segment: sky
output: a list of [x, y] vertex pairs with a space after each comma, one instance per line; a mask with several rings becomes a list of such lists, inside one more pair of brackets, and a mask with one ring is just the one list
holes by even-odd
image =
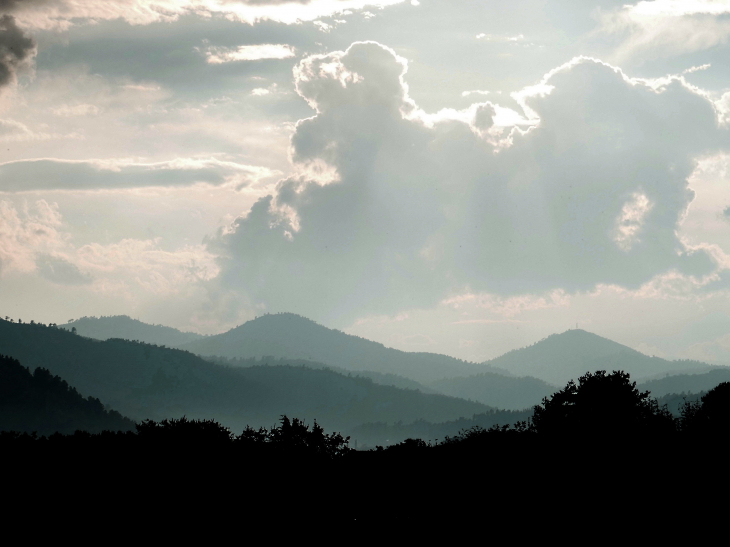
[[585, 1], [387, 0], [0, 0], [0, 315], [58, 324], [84, 316], [127, 315], [148, 322], [208, 334], [224, 331], [264, 313], [295, 312], [337, 329], [408, 351], [438, 352], [478, 362], [571, 328], [582, 328], [655, 356], [730, 363], [730, 0]]

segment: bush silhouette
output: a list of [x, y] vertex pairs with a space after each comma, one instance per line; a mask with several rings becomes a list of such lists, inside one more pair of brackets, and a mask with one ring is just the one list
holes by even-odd
[[655, 399], [651, 398], [648, 391], [640, 392], [628, 374], [622, 371], [615, 371], [608, 375], [605, 370], [582, 375], [576, 384], [572, 379], [565, 387], [548, 398], [544, 398], [542, 404], [535, 407], [531, 427], [540, 434], [578, 435], [628, 435], [642, 433], [660, 433], [675, 430], [674, 420], [666, 408], [659, 407]]
[[681, 426], [683, 431], [706, 434], [723, 435], [730, 432], [730, 382], [723, 382], [701, 397], [700, 401], [685, 402], [681, 410]]
[[343, 455], [349, 451], [349, 437], [344, 437], [339, 433], [325, 434], [323, 428], [315, 421], [311, 428], [298, 418], [290, 420], [285, 414], [281, 419], [281, 425], [270, 430], [263, 428], [256, 430], [248, 426], [236, 440], [239, 445], [254, 447], [266, 445], [272, 450], [280, 453], [289, 452], [302, 454], [332, 457]]
[[211, 447], [229, 444], [234, 439], [230, 429], [213, 420], [189, 420], [184, 416], [178, 419], [167, 419], [157, 422], [150, 420], [145, 420], [136, 425], [137, 433], [141, 441], [158, 443], [170, 446], [184, 444]]

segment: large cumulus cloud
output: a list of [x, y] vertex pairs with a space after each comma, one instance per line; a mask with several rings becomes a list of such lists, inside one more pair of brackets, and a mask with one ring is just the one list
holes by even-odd
[[294, 69], [298, 92], [317, 111], [313, 117], [300, 121], [292, 138], [292, 158], [300, 173], [280, 182], [276, 195], [265, 197], [210, 244], [221, 254], [222, 283], [245, 291], [250, 298], [273, 310], [292, 310], [322, 319], [346, 321], [357, 315], [431, 305], [449, 294], [465, 290], [509, 294], [560, 288], [572, 291], [606, 283], [635, 287], [660, 273], [673, 270], [700, 276], [715, 266], [706, 253], [687, 251], [675, 232], [693, 196], [687, 182], [698, 157], [718, 149], [725, 136], [718, 127], [716, 109], [706, 97], [677, 78], [649, 82], [629, 78], [618, 69], [593, 59], [578, 58], [548, 74], [540, 83], [516, 95], [533, 126], [528, 130], [498, 126], [493, 120], [498, 105], [479, 103], [464, 111], [427, 115], [409, 98], [404, 78], [407, 62], [380, 43], [354, 43], [347, 51], [306, 58]]

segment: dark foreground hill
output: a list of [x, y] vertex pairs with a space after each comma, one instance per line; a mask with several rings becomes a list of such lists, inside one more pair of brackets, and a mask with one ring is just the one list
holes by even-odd
[[530, 346], [509, 352], [483, 364], [503, 369], [517, 376], [532, 376], [559, 387], [572, 379], [576, 379], [587, 372], [599, 370], [622, 370], [630, 374], [634, 380], [647, 379], [656, 375], [673, 374], [690, 371], [704, 372], [716, 367], [703, 363], [694, 361], [670, 361], [656, 357], [650, 357], [621, 344], [579, 329], [552, 335]]
[[104, 317], [84, 317], [60, 326], [59, 327], [70, 331], [75, 328], [77, 333], [83, 336], [100, 340], [106, 340], [112, 338], [118, 338], [143, 342], [151, 344], [174, 347], [205, 337], [197, 333], [183, 332], [173, 328], [160, 325], [147, 324], [124, 315]]
[[62, 329], [30, 324], [16, 324], [0, 320], [0, 354], [8, 354], [31, 368], [41, 366], [62, 377], [86, 396], [96, 397], [133, 419], [160, 419], [180, 417], [214, 419], [238, 431], [247, 426], [272, 426], [283, 413], [310, 421], [316, 419], [325, 429], [346, 432], [360, 424], [369, 422], [408, 423], [421, 419], [433, 422], [443, 422], [490, 411], [485, 405], [454, 398], [375, 384], [370, 379], [339, 374], [330, 370], [315, 370], [307, 367], [265, 366], [234, 368], [211, 363], [189, 352], [118, 339], [99, 341], [79, 336]]
[[325, 327], [298, 315], [282, 313], [265, 315], [222, 334], [187, 343], [178, 347], [200, 355], [233, 358], [259, 358], [263, 357], [305, 359], [354, 371], [368, 371], [401, 375], [422, 383], [450, 377], [471, 375], [489, 371], [489, 367], [438, 354], [405, 352], [387, 347], [381, 344]]
[[58, 376], [53, 376], [47, 369], [38, 368], [32, 373], [15, 359], [0, 355], [0, 431], [35, 432], [39, 435], [50, 435], [54, 433], [70, 434], [80, 430], [96, 433], [106, 430], [111, 431], [127, 431], [134, 430], [136, 424], [115, 411], [106, 410], [100, 400], [92, 397], [85, 398]]

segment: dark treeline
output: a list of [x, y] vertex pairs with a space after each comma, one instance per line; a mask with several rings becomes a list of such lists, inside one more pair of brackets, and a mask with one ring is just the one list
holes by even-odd
[[[455, 436], [446, 435], [442, 440], [407, 439], [387, 447], [375, 447], [376, 452], [401, 451], [413, 447], [437, 450], [472, 447], [480, 443], [492, 444], [510, 442], [504, 439], [528, 438], [591, 441], [608, 439], [620, 444], [622, 439], [686, 437], [698, 435], [724, 438], [730, 431], [730, 382], [722, 383], [700, 397], [684, 401], [677, 416], [651, 396], [648, 391], [640, 391], [629, 375], [621, 371], [584, 374], [577, 382], [571, 381], [562, 389], [543, 399], [524, 420], [514, 420], [516, 412], [506, 424], [493, 424], [487, 428], [477, 424], [463, 429]], [[349, 439], [338, 433], [326, 434], [316, 420], [311, 428], [298, 418], [291, 420], [284, 415], [279, 426], [254, 428], [247, 426], [240, 435], [234, 435], [229, 428], [214, 420], [165, 419], [158, 422], [147, 419], [135, 425], [136, 434], [118, 434], [107, 431], [96, 434], [78, 431], [73, 435], [54, 434], [47, 437], [11, 431], [3, 426], [2, 443], [23, 443], [32, 441], [66, 444], [76, 442], [121, 443], [158, 443], [162, 445], [238, 447], [244, 450], [295, 450], [337, 458], [350, 452]], [[38, 368], [33, 376], [14, 359], [1, 358], [3, 380], [15, 374], [30, 386], [37, 384], [48, 391], [47, 385], [55, 386], [53, 390], [68, 393], [68, 399], [95, 413], [106, 413], [98, 400], [83, 398], [58, 377], [51, 377], [47, 371]], [[107, 414], [125, 426], [132, 423], [113, 412]]]
[[[267, 516], [292, 522], [304, 518], [316, 523], [342, 519], [378, 523], [411, 519], [425, 522], [452, 517], [507, 518], [519, 509], [528, 511], [531, 524], [569, 512], [584, 525], [599, 517], [603, 522], [625, 515], [670, 515], [672, 510], [656, 500], [671, 499], [679, 485], [700, 492], [725, 472], [708, 464], [722, 454], [730, 425], [730, 383], [722, 383], [696, 401], [686, 401], [677, 417], [636, 386], [624, 372], [598, 372], [581, 377], [543, 400], [528, 419], [511, 426], [473, 427], [435, 442], [413, 439], [367, 451], [353, 449], [345, 437], [285, 416], [272, 428], [246, 428], [238, 435], [214, 420], [172, 419], [140, 422], [132, 432], [38, 436], [8, 432], [0, 434], [0, 446], [7, 466], [25, 477], [24, 497], [39, 484], [45, 492], [66, 492], [70, 487], [87, 493], [90, 499], [106, 499], [111, 493], [149, 494], [134, 501], [136, 510], [159, 511], [160, 503], [214, 504], [218, 517]], [[703, 498], [693, 500], [681, 509], [684, 517], [697, 510], [710, 511]]]

